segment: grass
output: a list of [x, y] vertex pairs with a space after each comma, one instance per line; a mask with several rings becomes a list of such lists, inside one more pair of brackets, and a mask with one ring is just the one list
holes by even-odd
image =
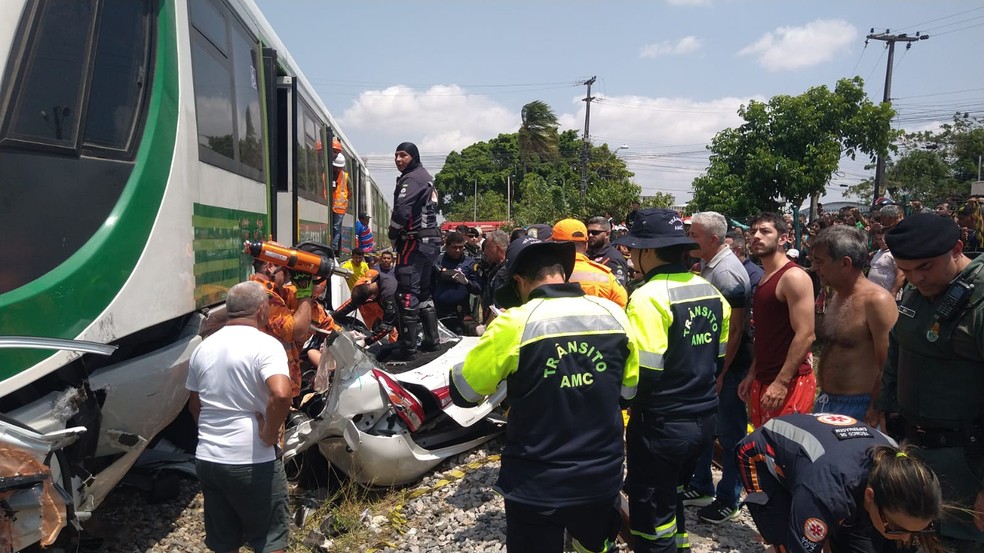
[[[317, 533], [337, 529], [341, 533], [328, 539], [332, 542], [330, 550], [372, 553], [380, 551], [387, 547], [394, 548], [397, 535], [405, 531], [407, 521], [402, 509], [410, 493], [408, 489], [369, 489], [346, 478], [336, 490], [325, 500], [317, 511], [309, 516], [300, 530], [291, 534], [288, 553], [308, 553], [322, 550], [303, 544], [304, 539], [313, 532]], [[369, 526], [368, 521], [381, 515], [386, 519], [377, 532]]]

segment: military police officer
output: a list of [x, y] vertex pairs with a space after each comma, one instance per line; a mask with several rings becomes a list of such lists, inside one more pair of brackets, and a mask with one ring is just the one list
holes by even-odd
[[698, 245], [686, 236], [682, 219], [675, 211], [663, 209], [639, 209], [630, 232], [615, 242], [630, 248], [633, 267], [644, 274], [645, 283], [632, 294], [626, 312], [639, 340], [640, 374], [638, 392], [632, 403], [626, 435], [627, 459], [627, 488], [630, 510], [630, 526], [634, 539], [633, 550], [638, 553], [661, 552], [669, 553], [689, 548], [682, 499], [678, 494], [689, 481], [699, 458], [712, 441], [719, 399], [715, 391], [716, 375], [723, 366], [729, 331], [730, 306], [718, 290], [705, 279], [690, 272], [683, 261]]
[[945, 500], [958, 506], [952, 517], [943, 517], [940, 532], [946, 546], [956, 551], [984, 551], [984, 400], [984, 257], [972, 261], [964, 255], [958, 225], [951, 220], [931, 213], [919, 213], [906, 218], [886, 233], [886, 242], [909, 283], [904, 290], [897, 322], [890, 335], [888, 355], [877, 405], [882, 412], [888, 431], [919, 446], [916, 454], [934, 470], [941, 480]]

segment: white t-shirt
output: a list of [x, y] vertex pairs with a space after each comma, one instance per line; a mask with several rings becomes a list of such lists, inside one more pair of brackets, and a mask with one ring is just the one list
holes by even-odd
[[876, 251], [871, 260], [868, 275], [869, 280], [891, 292], [894, 286], [897, 274], [897, 267], [892, 253], [886, 249]]
[[195, 456], [200, 459], [223, 464], [238, 465], [268, 462], [275, 459], [275, 449], [263, 443], [259, 435], [259, 423], [254, 413], [265, 414], [270, 393], [265, 380], [277, 374], [289, 377], [288, 360], [282, 343], [252, 326], [230, 325], [224, 327], [202, 342], [191, 356], [186, 388], [199, 394], [202, 407], [198, 425], [199, 441]]

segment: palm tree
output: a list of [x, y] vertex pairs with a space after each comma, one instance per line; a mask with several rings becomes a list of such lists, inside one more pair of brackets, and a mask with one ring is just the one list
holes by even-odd
[[556, 116], [545, 102], [539, 100], [535, 100], [523, 106], [521, 114], [522, 118], [522, 124], [518, 133], [520, 155], [525, 173], [530, 162], [536, 160], [555, 159], [559, 156], [558, 143], [558, 120]]

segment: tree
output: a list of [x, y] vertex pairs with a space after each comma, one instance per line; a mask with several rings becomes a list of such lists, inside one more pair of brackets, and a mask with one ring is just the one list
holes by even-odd
[[[476, 182], [479, 190], [479, 210], [484, 204], [500, 206], [485, 195], [492, 192], [505, 204], [507, 180], [513, 182], [511, 215], [518, 224], [546, 223], [569, 217], [582, 218], [608, 213], [615, 215], [627, 212], [632, 202], [639, 201], [641, 187], [631, 182], [633, 174], [606, 144], [590, 147], [589, 184], [587, 198], [581, 199], [579, 193], [579, 170], [581, 142], [576, 130], [569, 130], [557, 134], [554, 127], [555, 139], [554, 154], [530, 154], [524, 164], [520, 150], [521, 131], [511, 135], [503, 134], [487, 142], [479, 142], [449, 155], [442, 169], [434, 178], [440, 194], [440, 208], [446, 218], [463, 216], [466, 221], [472, 218]], [[505, 210], [494, 220], [505, 220]]]
[[556, 160], [559, 154], [558, 145], [559, 138], [558, 131], [558, 119], [547, 104], [538, 99], [523, 106], [521, 114], [522, 123], [518, 133], [518, 142], [520, 154], [525, 173], [530, 163], [542, 160]]
[[453, 205], [443, 212], [445, 218], [451, 221], [498, 221], [505, 220], [507, 215], [507, 203], [505, 197], [492, 190], [479, 191], [477, 205], [477, 217], [476, 213], [476, 204], [473, 196]]
[[439, 207], [443, 213], [457, 209], [459, 204], [466, 203], [471, 207], [476, 183], [479, 191], [493, 191], [505, 199], [507, 195], [507, 180], [510, 176], [520, 174], [517, 134], [501, 134], [487, 142], [478, 142], [467, 147], [460, 152], [450, 152], [442, 169], [435, 177], [435, 184], [439, 192]]
[[897, 134], [889, 125], [894, 112], [887, 103], [875, 105], [865, 95], [861, 77], [839, 80], [832, 92], [826, 86], [814, 87], [799, 96], [775, 96], [766, 103], [752, 101], [737, 112], [746, 122], [736, 129], [726, 129], [715, 136], [710, 147], [712, 153], [708, 172], [694, 180], [694, 198], [688, 205], [690, 211], [715, 210], [737, 216], [749, 215], [762, 210], [777, 210], [787, 203], [797, 207], [809, 196], [821, 193], [838, 167], [842, 155], [854, 158], [859, 151], [873, 160], [879, 154], [887, 154], [892, 140]]
[[[942, 125], [936, 130], [907, 133], [903, 136], [900, 156], [888, 161], [885, 175], [886, 187], [894, 199], [906, 197], [919, 200], [928, 205], [957, 198], [964, 199], [970, 194], [971, 184], [977, 180], [979, 158], [984, 152], [984, 119], [956, 113], [952, 122]], [[870, 178], [848, 188], [847, 195], [869, 199], [873, 188]]]

